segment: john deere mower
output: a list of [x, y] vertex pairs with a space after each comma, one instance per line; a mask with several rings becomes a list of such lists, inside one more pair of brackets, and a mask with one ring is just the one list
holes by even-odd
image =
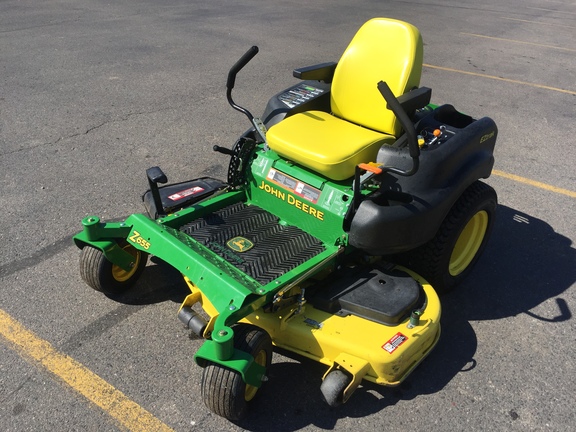
[[234, 422], [242, 418], [267, 378], [274, 347], [315, 360], [327, 366], [320, 389], [329, 406], [345, 403], [363, 380], [395, 387], [430, 353], [440, 337], [440, 294], [451, 290], [470, 272], [484, 248], [492, 228], [497, 202], [495, 190], [478, 180], [491, 174], [497, 127], [489, 117], [475, 119], [456, 110], [452, 105], [431, 105], [431, 89], [419, 86], [424, 48], [419, 31], [409, 23], [378, 17], [361, 26], [339, 61], [293, 70], [297, 83], [273, 96], [259, 119], [233, 101], [232, 94], [238, 72], [259, 52], [252, 46], [228, 72], [227, 98], [231, 106], [248, 117], [252, 125], [231, 148], [215, 146], [214, 150], [230, 158], [226, 182], [206, 177], [170, 185], [159, 166], [146, 170], [149, 188], [142, 198], [148, 214], [134, 214], [121, 222], [104, 222], [94, 215], [83, 219], [83, 230], [73, 238], [80, 251], [80, 274], [89, 286], [112, 297], [131, 287], [145, 272], [148, 253], [158, 257], [179, 271], [190, 289], [178, 312], [178, 318], [194, 333], [205, 340], [193, 358], [203, 370], [201, 395], [209, 410]]

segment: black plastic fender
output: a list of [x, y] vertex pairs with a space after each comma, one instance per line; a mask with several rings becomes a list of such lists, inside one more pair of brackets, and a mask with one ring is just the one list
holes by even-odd
[[[493, 151], [497, 135], [497, 127], [494, 121], [487, 117], [477, 120], [459, 114], [450, 106], [445, 106], [436, 109], [432, 114], [416, 124], [417, 131], [445, 126], [448, 130], [445, 141], [422, 149], [420, 157], [420, 169], [413, 176], [405, 177], [387, 173], [382, 176], [380, 189], [362, 201], [351, 221], [349, 231], [349, 243], [353, 246], [373, 255], [388, 255], [410, 250], [432, 239], [450, 209], [466, 188], [478, 179], [489, 177], [494, 163]], [[384, 165], [401, 167], [412, 164], [407, 149], [390, 146], [383, 146], [379, 153], [377, 162]], [[450, 126], [446, 121], [456, 124], [461, 127]]]

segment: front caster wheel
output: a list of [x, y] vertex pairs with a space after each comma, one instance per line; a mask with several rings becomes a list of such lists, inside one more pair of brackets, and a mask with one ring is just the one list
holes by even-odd
[[100, 250], [86, 245], [82, 250], [80, 256], [80, 273], [82, 278], [89, 286], [98, 291], [111, 295], [117, 295], [122, 293], [134, 284], [138, 279], [142, 273], [146, 265], [147, 259], [147, 254], [126, 243], [121, 245], [122, 249], [132, 255], [134, 259], [132, 268], [127, 271], [109, 261]]
[[344, 391], [352, 381], [351, 377], [346, 374], [341, 370], [335, 369], [328, 374], [324, 379], [321, 385], [320, 389], [325, 400], [331, 408], [339, 406], [343, 403]]
[[[214, 413], [231, 421], [239, 421], [245, 416], [249, 404], [259, 392], [259, 388], [245, 383], [239, 373], [217, 364], [209, 362], [203, 371], [201, 386], [202, 397], [206, 406]], [[271, 363], [272, 355], [272, 344], [271, 339], [267, 332], [255, 326], [244, 324], [239, 324], [233, 327], [234, 333], [234, 347], [252, 355], [258, 364], [268, 369]]]

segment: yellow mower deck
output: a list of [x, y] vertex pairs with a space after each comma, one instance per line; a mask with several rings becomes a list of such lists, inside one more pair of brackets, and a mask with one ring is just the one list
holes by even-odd
[[[352, 378], [351, 382], [344, 392], [344, 402], [347, 400], [363, 379], [385, 386], [398, 386], [433, 348], [439, 339], [441, 306], [437, 295], [432, 287], [416, 275], [411, 274], [421, 282], [427, 299], [426, 309], [419, 317], [416, 324], [412, 325], [409, 318], [395, 326], [387, 326], [355, 315], [339, 316], [322, 311], [309, 304], [300, 305], [296, 304], [274, 312], [259, 309], [240, 321], [258, 326], [263, 329], [270, 335], [275, 346], [291, 351], [329, 366], [325, 376], [335, 369], [340, 369]], [[209, 336], [218, 313], [197, 287], [188, 280], [186, 280], [192, 292], [181, 305], [191, 307], [198, 302], [210, 317], [204, 336]]]

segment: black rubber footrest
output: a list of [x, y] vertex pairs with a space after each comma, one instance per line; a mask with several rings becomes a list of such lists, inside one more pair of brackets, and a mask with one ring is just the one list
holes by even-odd
[[296, 227], [278, 224], [279, 219], [272, 214], [256, 206], [237, 203], [207, 215], [181, 227], [180, 230], [193, 238], [263, 285], [272, 281], [317, 255], [325, 250], [322, 244], [319, 240]]

